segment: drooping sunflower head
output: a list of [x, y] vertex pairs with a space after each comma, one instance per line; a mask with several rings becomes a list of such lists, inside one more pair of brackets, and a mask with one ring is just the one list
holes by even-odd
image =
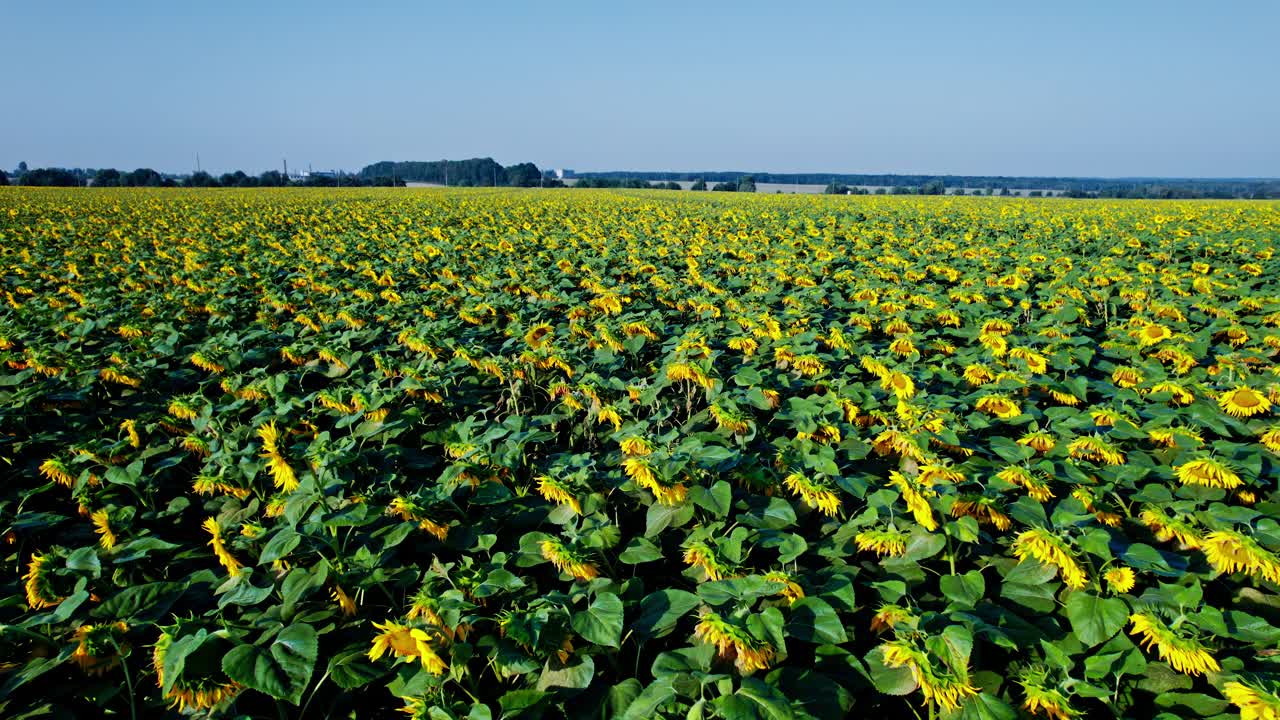
[[1266, 395], [1245, 385], [1240, 385], [1219, 395], [1218, 402], [1223, 411], [1234, 417], [1241, 418], [1247, 418], [1268, 412], [1272, 404]]

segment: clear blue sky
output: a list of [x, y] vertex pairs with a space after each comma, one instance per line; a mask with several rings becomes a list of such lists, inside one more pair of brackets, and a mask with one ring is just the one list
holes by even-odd
[[374, 161], [492, 156], [504, 165], [522, 161], [581, 170], [630, 169], [807, 171], [1116, 176], [1280, 176], [1280, 0], [1007, 2], [964, 0], [949, 2], [648, 1], [634, 2], [248, 2], [83, 2], [0, 0], [0, 49], [4, 58], [0, 128], [0, 167], [57, 165], [189, 171], [199, 151], [204, 169], [260, 171], [278, 166], [355, 169]]

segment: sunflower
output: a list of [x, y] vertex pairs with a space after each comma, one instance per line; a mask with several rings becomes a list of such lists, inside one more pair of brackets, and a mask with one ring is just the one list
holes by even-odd
[[860, 551], [872, 551], [881, 556], [899, 556], [905, 554], [907, 535], [895, 529], [877, 530], [872, 529], [859, 532], [855, 535], [855, 543]]
[[720, 560], [715, 551], [704, 542], [694, 541], [686, 550], [683, 557], [684, 562], [691, 567], [698, 567], [702, 569], [709, 580], [720, 580], [731, 576], [732, 572], [730, 566]]
[[1068, 697], [1057, 687], [1049, 687], [1048, 671], [1039, 668], [1026, 671], [1020, 674], [1017, 681], [1024, 694], [1023, 709], [1033, 716], [1043, 715], [1051, 720], [1070, 720], [1081, 715], [1080, 711], [1070, 707]]
[[1155, 345], [1172, 337], [1172, 331], [1167, 327], [1158, 323], [1149, 323], [1131, 334], [1137, 339], [1140, 346], [1147, 347]]
[[901, 623], [914, 623], [916, 619], [914, 615], [908, 608], [886, 603], [879, 606], [871, 621], [870, 628], [872, 632], [882, 633], [892, 629]]
[[1087, 460], [1108, 465], [1125, 465], [1125, 458], [1124, 454], [1100, 436], [1094, 435], [1078, 438], [1068, 445], [1068, 453], [1072, 458]]
[[582, 515], [581, 504], [564, 482], [546, 475], [538, 477], [537, 490], [548, 501], [567, 506], [577, 515]]
[[1147, 613], [1135, 613], [1129, 617], [1132, 627], [1130, 634], [1141, 637], [1140, 645], [1149, 650], [1155, 648], [1160, 658], [1166, 661], [1175, 670], [1184, 674], [1201, 675], [1207, 672], [1218, 672], [1222, 667], [1196, 639], [1184, 636], [1170, 628], [1154, 615]]
[[216, 633], [208, 638], [186, 657], [181, 673], [169, 682], [166, 678], [164, 668], [167, 654], [175, 639], [169, 631], [163, 631], [153, 648], [152, 665], [158, 687], [163, 690], [167, 684], [170, 689], [163, 695], [172, 707], [177, 707], [181, 713], [188, 709], [201, 710], [212, 709], [234, 698], [244, 687], [229, 679], [221, 672], [221, 658], [230, 648], [230, 643]]
[[243, 566], [228, 550], [223, 539], [221, 527], [215, 518], [209, 516], [202, 525], [204, 530], [210, 534], [211, 538], [208, 544], [212, 547], [216, 557], [230, 575], [235, 575]]
[[792, 473], [784, 479], [784, 485], [796, 496], [802, 499], [807, 506], [817, 509], [825, 515], [834, 516], [840, 511], [840, 500], [833, 491], [822, 482], [808, 478], [801, 473]]
[[51, 565], [55, 559], [53, 554], [41, 554], [37, 552], [32, 554], [28, 567], [28, 571], [23, 577], [27, 604], [30, 609], [37, 610], [54, 606], [60, 603], [63, 599], [54, 592], [51, 574]]
[[373, 623], [374, 628], [382, 632], [375, 638], [367, 655], [370, 661], [376, 661], [389, 652], [396, 657], [398, 662], [418, 660], [423, 668], [432, 675], [442, 675], [448, 666], [431, 646], [431, 637], [426, 631], [393, 621], [388, 621], [383, 623]]
[[590, 580], [599, 576], [599, 571], [586, 554], [573, 550], [554, 538], [541, 542], [540, 551], [543, 558], [549, 561], [561, 572], [569, 574], [577, 580]]
[[1192, 460], [1174, 468], [1174, 474], [1183, 485], [1194, 485], [1227, 489], [1234, 489], [1242, 484], [1242, 480], [1231, 468], [1227, 463], [1208, 456], [1204, 456]]
[[1168, 393], [1171, 395], [1169, 402], [1176, 405], [1187, 405], [1194, 401], [1195, 397], [1193, 392], [1178, 383], [1170, 381], [1163, 381], [1153, 385], [1150, 389], [1150, 393]]
[[898, 488], [902, 498], [918, 524], [925, 529], [931, 532], [937, 529], [938, 525], [927, 498], [937, 495], [932, 490], [917, 486], [903, 474], [896, 471], [890, 471], [890, 482]]
[[1081, 589], [1087, 585], [1087, 576], [1085, 572], [1067, 550], [1065, 543], [1059, 538], [1043, 528], [1036, 528], [1022, 532], [1013, 542], [1013, 552], [1020, 562], [1032, 557], [1043, 564], [1057, 567], [1065, 584], [1072, 589]]
[[1124, 388], [1132, 388], [1142, 383], [1145, 378], [1143, 374], [1135, 368], [1127, 366], [1120, 366], [1115, 369], [1112, 374], [1112, 381], [1117, 387]]
[[1136, 580], [1134, 571], [1128, 567], [1116, 567], [1110, 569], [1104, 574], [1104, 578], [1108, 586], [1113, 592], [1120, 593], [1127, 593], [1134, 587]]
[[1020, 406], [1012, 399], [1002, 395], [987, 395], [978, 399], [975, 405], [976, 409], [1002, 419], [1008, 419], [1016, 417], [1022, 413]]
[[1251, 537], [1229, 530], [1218, 530], [1208, 534], [1204, 539], [1201, 548], [1209, 561], [1220, 574], [1243, 572], [1270, 582], [1280, 584], [1280, 558], [1263, 547]]
[[1056, 440], [1053, 435], [1043, 430], [1035, 430], [1027, 433], [1017, 440], [1018, 444], [1030, 447], [1038, 452], [1042, 454], [1050, 451], [1056, 446]]
[[892, 392], [900, 400], [904, 400], [912, 398], [916, 393], [916, 387], [914, 381], [907, 375], [899, 371], [893, 371], [882, 377], [880, 385], [882, 389]]
[[125, 635], [129, 630], [129, 626], [123, 622], [81, 625], [74, 634], [77, 645], [71, 657], [87, 674], [100, 676], [120, 665], [121, 656], [120, 652], [129, 646], [125, 641]]
[[1257, 684], [1236, 680], [1224, 683], [1222, 690], [1225, 698], [1240, 709], [1240, 720], [1280, 720], [1280, 697], [1273, 686], [1268, 690]]
[[115, 547], [117, 538], [110, 526], [110, 519], [108, 511], [105, 508], [94, 512], [91, 516], [95, 531], [99, 536], [99, 543], [102, 548], [109, 551]]
[[881, 645], [884, 666], [894, 668], [905, 667], [911, 671], [912, 676], [928, 703], [935, 704], [946, 714], [959, 709], [968, 698], [978, 695], [978, 689], [969, 684], [967, 670], [962, 668], [957, 672], [948, 667], [937, 668], [928, 654], [918, 649], [908, 640], [895, 640]]
[[1198, 530], [1190, 523], [1179, 517], [1170, 518], [1159, 508], [1152, 505], [1147, 505], [1139, 512], [1139, 520], [1147, 527], [1155, 533], [1158, 541], [1165, 542], [1176, 539], [1180, 543], [1188, 548], [1196, 548], [1201, 547], [1203, 540]]
[[1271, 407], [1271, 402], [1266, 396], [1244, 385], [1240, 385], [1233, 389], [1223, 393], [1218, 397], [1218, 402], [1223, 411], [1232, 416], [1239, 418], [1247, 418], [1268, 412]]
[[1280, 426], [1273, 426], [1260, 435], [1260, 443], [1269, 450], [1274, 453], [1280, 454]]
[[726, 620], [713, 611], [705, 611], [695, 629], [694, 637], [714, 646], [719, 657], [724, 660], [733, 660], [739, 671], [745, 673], [768, 669], [775, 657], [775, 649], [767, 642], [758, 640], [753, 637], [743, 628]]

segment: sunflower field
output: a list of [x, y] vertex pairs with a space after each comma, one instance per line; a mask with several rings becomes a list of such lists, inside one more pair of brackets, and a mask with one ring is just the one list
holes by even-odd
[[820, 719], [869, 716], [1008, 720], [1021, 717], [1280, 718], [1280, 206], [1273, 203], [1082, 201], [976, 198], [753, 196], [646, 191], [390, 190], [0, 190], [0, 716], [424, 718]]

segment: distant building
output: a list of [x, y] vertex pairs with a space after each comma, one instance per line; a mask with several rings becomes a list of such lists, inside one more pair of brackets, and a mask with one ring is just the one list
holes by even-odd
[[555, 169], [554, 173], [556, 178], [562, 180], [572, 178], [574, 177], [574, 170], [566, 168]]

